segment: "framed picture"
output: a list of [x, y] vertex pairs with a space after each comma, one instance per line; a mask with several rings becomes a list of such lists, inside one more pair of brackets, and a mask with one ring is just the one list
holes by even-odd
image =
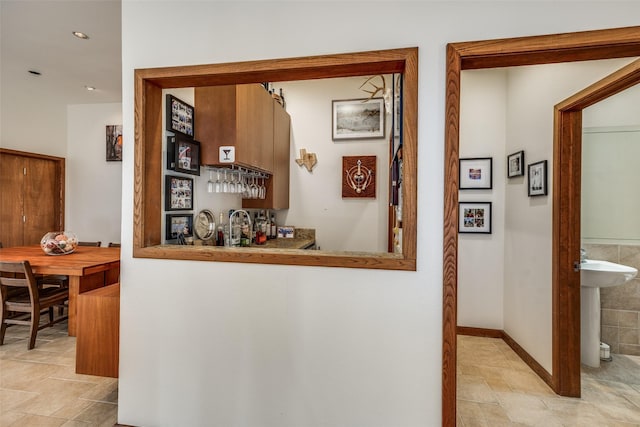
[[179, 172], [200, 176], [200, 142], [184, 137], [183, 135], [177, 134], [176, 136], [167, 136], [167, 169], [173, 170]]
[[459, 175], [460, 190], [471, 189], [492, 189], [492, 158], [465, 158], [459, 160]]
[[180, 237], [184, 238], [193, 236], [193, 215], [189, 214], [166, 214], [166, 234], [165, 236], [166, 240], [180, 239]]
[[334, 141], [339, 140], [385, 138], [385, 125], [384, 102], [383, 98], [374, 98], [372, 99], [337, 100], [332, 101], [332, 138]]
[[168, 175], [165, 178], [165, 211], [178, 210], [189, 210], [193, 209], [193, 185], [194, 179]]
[[535, 163], [529, 164], [528, 167], [528, 196], [542, 196], [547, 195], [548, 191], [547, 186], [547, 160], [546, 160]]
[[459, 202], [459, 224], [458, 229], [459, 233], [478, 233], [491, 234], [492, 202]]
[[106, 161], [122, 161], [122, 125], [106, 125]]
[[507, 157], [507, 174], [508, 178], [511, 178], [519, 176], [524, 176], [524, 151], [520, 151], [515, 153], [511, 154]]
[[342, 167], [342, 198], [376, 198], [376, 156], [343, 156]]
[[166, 115], [165, 119], [166, 123], [166, 130], [177, 132], [189, 137], [193, 138], [194, 134], [194, 123], [195, 119], [194, 114], [194, 107], [177, 98], [170, 94], [166, 94]]

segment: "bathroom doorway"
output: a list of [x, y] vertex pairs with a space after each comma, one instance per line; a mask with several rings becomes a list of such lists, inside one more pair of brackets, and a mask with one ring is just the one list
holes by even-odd
[[[549, 36], [526, 37], [522, 38], [449, 44], [447, 48], [447, 96], [445, 134], [445, 197], [443, 270], [443, 425], [454, 426], [456, 411], [456, 371], [457, 299], [457, 259], [458, 181], [460, 98], [460, 72], [465, 69], [476, 69], [640, 56], [640, 27], [633, 27]], [[579, 140], [582, 128], [576, 125], [580, 120], [581, 112], [575, 110], [579, 105], [567, 105], [565, 110], [557, 110], [559, 130], [554, 136], [557, 140], [553, 158], [554, 183], [553, 194], [553, 373], [549, 384], [559, 395], [576, 396], [580, 395], [579, 292], [579, 274], [573, 270], [573, 262], [578, 259], [580, 246], [579, 225], [573, 225], [579, 212], [580, 179]]]

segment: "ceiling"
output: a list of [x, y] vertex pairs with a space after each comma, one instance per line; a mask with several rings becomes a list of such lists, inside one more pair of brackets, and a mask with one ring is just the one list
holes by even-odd
[[[85, 0], [81, 1], [55, 0], [38, 1], [26, 0], [0, 0], [0, 72], [2, 93], [28, 93], [32, 96], [56, 97], [63, 104], [85, 104], [122, 102], [121, 42], [121, 0]], [[75, 37], [71, 31], [79, 31], [89, 35], [90, 39], [84, 40]], [[87, 91], [86, 86], [96, 87], [95, 91]], [[40, 72], [39, 76], [30, 74], [29, 70]]]

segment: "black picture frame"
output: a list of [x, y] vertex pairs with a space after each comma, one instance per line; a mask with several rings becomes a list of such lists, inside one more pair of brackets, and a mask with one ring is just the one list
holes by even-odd
[[459, 190], [477, 190], [492, 189], [492, 157], [485, 157], [481, 158], [461, 158], [459, 161]]
[[189, 210], [193, 210], [193, 186], [194, 180], [191, 178], [169, 175], [165, 175], [165, 211]]
[[193, 214], [167, 214], [165, 224], [165, 240], [171, 240], [180, 239], [179, 235], [182, 234], [182, 238], [189, 237], [193, 237]]
[[537, 162], [528, 165], [528, 197], [545, 196], [548, 194], [547, 173], [547, 160]]
[[492, 202], [459, 202], [459, 216], [458, 233], [491, 234], [492, 214]]
[[166, 94], [166, 114], [165, 118], [166, 130], [192, 138], [194, 137], [194, 130], [195, 122], [194, 107], [174, 96], [170, 94]]
[[525, 172], [524, 165], [524, 151], [518, 151], [507, 156], [507, 177], [512, 178], [520, 176], [524, 176]]
[[200, 176], [200, 142], [186, 137], [180, 134], [167, 136], [167, 169], [183, 173]]

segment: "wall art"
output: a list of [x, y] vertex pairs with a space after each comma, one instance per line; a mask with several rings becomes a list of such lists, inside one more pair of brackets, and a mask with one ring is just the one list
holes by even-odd
[[515, 153], [511, 154], [507, 157], [507, 174], [508, 178], [511, 178], [519, 176], [524, 176], [524, 151], [520, 151]]
[[476, 233], [491, 234], [492, 206], [492, 202], [459, 202], [459, 224], [458, 229], [459, 233]]
[[167, 169], [179, 172], [200, 176], [200, 142], [186, 137], [180, 134], [167, 137]]
[[547, 184], [547, 159], [539, 162], [533, 163], [528, 165], [528, 196], [542, 196], [547, 195], [548, 191]]
[[166, 116], [165, 118], [166, 130], [174, 132], [178, 132], [186, 136], [193, 138], [194, 136], [194, 123], [195, 119], [194, 112], [194, 107], [179, 99], [170, 94], [166, 94]]
[[342, 198], [376, 198], [376, 156], [343, 156], [342, 171]]
[[176, 176], [167, 175], [165, 178], [165, 211], [178, 210], [189, 210], [193, 209], [193, 179]]
[[185, 238], [193, 236], [193, 215], [189, 214], [167, 214], [165, 224], [166, 232], [165, 236], [166, 240], [178, 239], [179, 242]]
[[106, 125], [106, 161], [122, 161], [122, 125]]
[[341, 140], [360, 139], [385, 138], [385, 125], [384, 102], [383, 98], [374, 98], [372, 99], [336, 100], [332, 101], [333, 108], [332, 115], [332, 138], [334, 141]]
[[488, 157], [489, 158], [461, 158], [459, 161], [459, 174], [460, 190], [473, 189], [492, 189], [492, 158]]

